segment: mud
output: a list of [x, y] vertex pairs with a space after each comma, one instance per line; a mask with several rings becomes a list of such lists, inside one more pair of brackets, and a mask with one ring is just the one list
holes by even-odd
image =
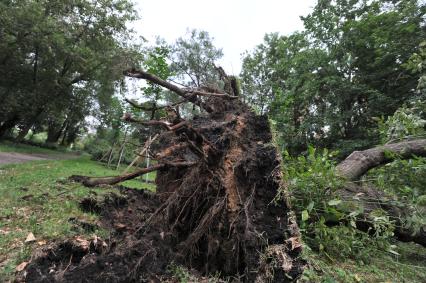
[[[86, 253], [82, 255], [80, 249], [64, 248], [63, 243], [52, 247], [34, 259], [26, 270], [25, 282], [174, 282], [168, 268], [172, 263], [184, 266], [200, 280], [216, 273], [223, 280], [234, 282], [293, 282], [301, 275], [304, 263], [299, 256], [301, 249], [298, 228], [288, 203], [275, 201], [278, 190], [283, 189], [281, 174], [281, 160], [273, 143], [267, 117], [255, 115], [249, 108], [239, 101], [230, 103], [217, 99], [213, 99], [209, 102], [216, 111], [207, 116], [195, 117], [188, 127], [172, 132], [163, 133], [154, 147], [158, 152], [158, 162], [177, 161], [198, 162], [195, 166], [184, 168], [169, 167], [157, 172], [157, 193], [151, 193], [120, 188], [121, 196], [111, 195], [101, 202], [94, 199], [82, 200], [81, 209], [100, 214], [102, 226], [113, 231], [110, 239], [106, 240], [102, 248], [85, 249]], [[51, 253], [63, 255], [55, 258]], [[71, 261], [70, 254], [76, 254]]]

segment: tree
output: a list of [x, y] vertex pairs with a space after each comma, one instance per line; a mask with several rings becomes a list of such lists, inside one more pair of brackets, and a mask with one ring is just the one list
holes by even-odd
[[267, 110], [276, 123], [283, 145], [294, 155], [306, 150], [308, 143], [319, 147], [340, 148], [344, 157], [356, 148], [364, 148], [378, 143], [377, 126], [374, 117], [389, 116], [413, 96], [418, 77], [406, 69], [406, 64], [413, 53], [417, 52], [418, 46], [426, 34], [422, 27], [425, 8], [419, 1], [399, 1], [395, 2], [383, 1], [336, 1], [320, 0], [311, 14], [303, 18], [307, 31], [303, 33], [296, 33], [288, 37], [275, 35], [265, 36], [265, 42], [245, 57], [242, 72], [243, 84], [250, 101], [262, 111]]
[[[129, 34], [126, 25], [128, 21], [135, 19], [135, 13], [131, 3], [124, 0], [110, 0], [97, 3], [90, 1], [26, 1], [4, 1], [0, 4], [2, 24], [0, 30], [0, 37], [4, 39], [0, 45], [1, 54], [0, 63], [0, 93], [3, 102], [0, 120], [3, 134], [17, 125], [21, 128], [18, 138], [23, 138], [34, 124], [43, 124], [49, 115], [54, 113], [54, 117], [66, 117], [70, 111], [84, 112], [73, 127], [82, 121], [82, 117], [87, 116], [89, 107], [84, 103], [75, 103], [79, 100], [92, 101], [82, 97], [83, 92], [87, 95], [96, 93], [102, 83], [119, 79], [123, 62], [127, 61], [126, 57], [131, 53], [125, 43]], [[62, 128], [63, 121], [53, 122], [50, 115], [50, 128]], [[51, 133], [51, 140], [56, 140], [57, 133]], [[83, 107], [77, 111], [78, 104]]]
[[218, 78], [218, 74], [215, 68], [215, 63], [224, 56], [221, 49], [216, 48], [213, 44], [213, 39], [206, 31], [190, 30], [186, 37], [180, 37], [172, 47], [171, 56], [172, 63], [171, 66], [172, 71], [183, 84], [194, 87], [207, 86], [218, 87], [217, 84], [220, 80]]
[[[158, 270], [158, 274], [152, 274], [153, 267], [161, 262], [176, 261], [207, 274], [218, 272], [223, 276], [244, 277], [244, 282], [289, 282], [296, 279], [302, 271], [303, 263], [298, 256], [301, 248], [297, 229], [286, 202], [272, 203], [280, 186], [279, 159], [275, 147], [270, 145], [272, 137], [266, 116], [256, 116], [235, 94], [236, 90], [230, 93], [220, 92], [207, 92], [202, 88], [183, 88], [142, 70], [129, 69], [124, 73], [128, 76], [143, 79], [174, 92], [183, 99], [200, 107], [206, 114], [186, 121], [170, 106], [167, 110], [167, 116], [159, 120], [140, 120], [129, 113], [124, 116], [125, 121], [145, 126], [162, 128], [154, 156], [157, 162], [152, 166], [114, 177], [99, 177], [71, 176], [72, 180], [81, 182], [87, 186], [98, 186], [104, 184], [116, 184], [157, 170], [157, 191], [148, 198], [158, 200], [153, 213], [141, 223], [138, 243], [143, 245], [128, 249], [131, 244], [122, 245], [127, 249], [116, 252], [130, 255], [137, 250], [152, 253], [153, 257], [134, 261], [127, 260], [127, 256], [119, 256], [126, 261], [122, 266], [127, 272], [117, 269], [99, 274], [97, 280], [109, 280], [120, 273], [123, 281], [136, 281], [163, 274], [165, 270]], [[86, 268], [93, 268], [88, 265], [77, 266], [64, 272], [64, 278], [71, 281]], [[159, 230], [168, 238], [164, 242], [155, 241]], [[116, 257], [113, 250], [109, 255], [105, 254], [92, 263], [103, 262], [103, 257]], [[29, 271], [30, 279], [36, 279], [40, 274], [34, 269]], [[225, 78], [223, 84], [230, 82]]]

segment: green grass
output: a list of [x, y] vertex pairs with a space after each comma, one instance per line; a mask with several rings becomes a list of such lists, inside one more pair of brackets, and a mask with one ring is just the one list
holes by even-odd
[[[69, 218], [74, 217], [83, 221], [95, 223], [98, 217], [92, 214], [82, 212], [78, 206], [78, 201], [87, 196], [96, 194], [99, 198], [111, 192], [117, 192], [117, 190], [111, 187], [96, 188], [90, 189], [76, 183], [67, 182], [67, 178], [71, 175], [76, 174], [91, 176], [110, 176], [118, 174], [122, 171], [111, 170], [100, 164], [91, 160], [86, 156], [65, 160], [53, 160], [37, 161], [19, 164], [7, 165], [0, 167], [0, 282], [8, 281], [13, 274], [16, 266], [25, 260], [29, 259], [34, 248], [38, 246], [37, 242], [29, 245], [24, 243], [28, 233], [32, 232], [38, 241], [46, 241], [59, 240], [76, 235], [83, 235], [90, 236], [88, 232], [79, 230], [69, 222]], [[122, 184], [128, 187], [139, 189], [155, 189], [155, 185], [143, 183], [137, 180], [131, 180]], [[0, 151], [15, 151], [13, 146], [1, 144]], [[26, 146], [19, 146], [18, 150], [22, 152], [34, 152], [33, 148]], [[94, 234], [106, 236], [106, 231], [98, 230]], [[50, 150], [42, 149], [38, 152], [46, 153]], [[155, 178], [155, 174], [151, 174], [149, 178]]]
[[309, 260], [309, 268], [305, 271], [300, 283], [314, 282], [329, 283], [357, 283], [361, 282], [372, 283], [384, 282], [395, 283], [421, 283], [426, 282], [426, 267], [425, 263], [426, 255], [426, 249], [414, 243], [408, 243], [396, 242], [396, 249], [400, 255], [399, 256], [381, 251], [377, 251], [371, 254], [368, 262], [364, 262], [359, 260], [346, 259], [342, 260], [335, 260], [323, 257], [305, 247], [303, 257]]

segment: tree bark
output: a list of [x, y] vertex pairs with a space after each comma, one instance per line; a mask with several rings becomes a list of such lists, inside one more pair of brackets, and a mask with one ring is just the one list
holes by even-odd
[[[402, 241], [411, 241], [426, 246], [426, 227], [420, 227], [419, 231], [411, 227], [404, 227], [404, 223], [400, 220], [414, 212], [400, 204], [393, 201], [389, 201], [390, 197], [378, 189], [368, 185], [364, 187], [353, 182], [357, 180], [370, 170], [376, 167], [393, 161], [398, 158], [407, 159], [416, 156], [426, 156], [426, 139], [418, 139], [380, 146], [362, 151], [356, 151], [351, 154], [336, 167], [337, 174], [348, 181], [342, 190], [339, 191], [340, 197], [347, 201], [359, 201], [363, 204], [364, 210], [363, 218], [367, 219], [370, 212], [380, 209], [386, 211], [391, 219], [395, 222], [395, 236]], [[369, 226], [368, 221], [359, 220], [359, 224], [360, 228], [366, 230]]]
[[407, 159], [416, 156], [426, 156], [426, 139], [417, 139], [419, 140], [414, 140], [380, 146], [362, 151], [356, 151], [351, 154], [342, 162], [336, 168], [339, 175], [350, 181], [353, 181], [358, 179], [371, 169], [378, 166], [392, 161], [397, 158]]
[[95, 187], [101, 185], [114, 185], [125, 181], [130, 180], [148, 173], [164, 169], [171, 167], [175, 167], [179, 168], [192, 166], [196, 164], [193, 162], [175, 162], [173, 163], [165, 163], [159, 164], [146, 168], [141, 169], [134, 172], [122, 175], [117, 176], [105, 177], [91, 177], [76, 175], [71, 176], [69, 179], [73, 181], [81, 183], [88, 187]]

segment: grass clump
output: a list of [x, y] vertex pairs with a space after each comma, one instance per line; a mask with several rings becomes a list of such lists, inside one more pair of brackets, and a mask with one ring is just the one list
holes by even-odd
[[[59, 240], [78, 235], [84, 235], [88, 237], [94, 234], [105, 237], [108, 233], [102, 229], [96, 228], [90, 231], [80, 229], [69, 219], [73, 218], [89, 223], [97, 223], [98, 215], [83, 212], [79, 207], [79, 201], [86, 197], [95, 195], [101, 197], [112, 192], [119, 193], [113, 187], [87, 188], [77, 183], [68, 182], [68, 177], [72, 174], [94, 176], [101, 176], [116, 175], [123, 171], [109, 169], [98, 163], [90, 160], [88, 156], [83, 156], [76, 158], [75, 155], [72, 159], [35, 161], [26, 163], [5, 165], [0, 167], [0, 282], [11, 280], [17, 265], [29, 259], [34, 248], [54, 240]], [[39, 152], [53, 154], [51, 150], [22, 146], [14, 147], [10, 145], [1, 144], [0, 151], [18, 151], [26, 153]], [[122, 184], [126, 186], [137, 189], [143, 189], [154, 190], [156, 186], [136, 180], [131, 180]], [[34, 243], [24, 243], [29, 233], [33, 233], [36, 239]], [[155, 178], [154, 174], [149, 178]]]

